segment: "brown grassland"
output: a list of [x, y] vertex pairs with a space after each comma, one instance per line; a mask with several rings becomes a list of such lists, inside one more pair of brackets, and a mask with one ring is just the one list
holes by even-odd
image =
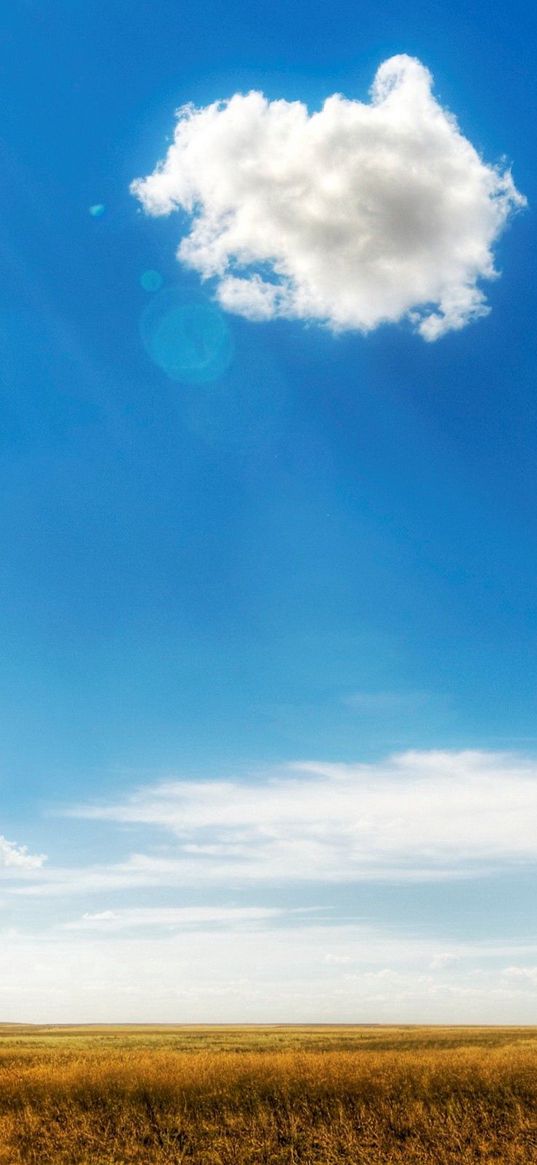
[[466, 1165], [471, 1162], [521, 1165], [537, 1161], [537, 1028], [363, 1027], [24, 1027], [0, 1025], [0, 1165], [273, 1165], [400, 1165]]

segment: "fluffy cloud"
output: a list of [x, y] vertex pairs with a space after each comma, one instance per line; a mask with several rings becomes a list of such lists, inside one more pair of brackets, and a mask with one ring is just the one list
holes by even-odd
[[36, 855], [29, 853], [26, 846], [19, 846], [7, 840], [4, 836], [0, 835], [0, 870], [7, 869], [18, 871], [36, 869], [41, 867], [46, 859], [44, 855]]
[[191, 216], [191, 227], [178, 250], [179, 260], [206, 278], [215, 277], [218, 299], [224, 308], [255, 320], [283, 317], [319, 321], [335, 330], [354, 329], [366, 332], [384, 322], [407, 318], [427, 341], [459, 328], [489, 311], [479, 281], [495, 277], [492, 248], [512, 210], [524, 203], [507, 169], [486, 164], [459, 129], [455, 119], [432, 95], [432, 76], [418, 60], [402, 54], [383, 62], [375, 77], [369, 104], [334, 95], [312, 116], [301, 102], [269, 101], [259, 92], [242, 93], [200, 109], [180, 109], [172, 146], [152, 174], [133, 183], [132, 189], [150, 215], [165, 215], [180, 207]]

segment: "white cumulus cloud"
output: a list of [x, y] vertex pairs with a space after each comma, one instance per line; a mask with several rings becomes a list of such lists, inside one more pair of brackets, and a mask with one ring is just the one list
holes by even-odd
[[2, 835], [0, 835], [0, 869], [25, 870], [30, 870], [40, 868], [46, 859], [44, 855], [31, 854], [28, 850], [26, 846], [21, 846], [9, 841]]
[[178, 260], [216, 282], [217, 296], [223, 308], [258, 321], [278, 317], [317, 321], [339, 331], [352, 328], [366, 333], [383, 322], [409, 319], [425, 340], [434, 340], [488, 312], [480, 281], [495, 277], [493, 247], [511, 212], [525, 203], [506, 167], [486, 164], [460, 130], [455, 119], [433, 96], [431, 73], [416, 59], [401, 54], [383, 62], [376, 74], [368, 104], [336, 94], [328, 98], [320, 111], [310, 115], [302, 102], [268, 101], [261, 92], [242, 93], [200, 109], [189, 106], [179, 111], [173, 143], [153, 173], [132, 183], [132, 190], [150, 215], [165, 215], [180, 207], [191, 216], [190, 232], [180, 242]]

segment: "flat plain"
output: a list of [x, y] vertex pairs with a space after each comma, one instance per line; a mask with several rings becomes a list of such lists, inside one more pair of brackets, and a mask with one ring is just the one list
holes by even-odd
[[537, 1161], [537, 1028], [334, 1026], [159, 1027], [139, 1026], [43, 1027], [0, 1025], [0, 1165], [281, 1165], [468, 1165], [527, 1165]]

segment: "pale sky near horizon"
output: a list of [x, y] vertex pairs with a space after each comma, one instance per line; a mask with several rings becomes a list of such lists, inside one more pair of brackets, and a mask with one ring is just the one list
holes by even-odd
[[526, 5], [397, 3], [275, 4], [251, 10], [237, 0], [73, 3], [14, 0], [4, 18], [0, 334], [2, 524], [0, 722], [0, 1021], [307, 1022], [534, 1022], [537, 1002], [537, 605], [537, 414], [535, 406], [534, 139], [536, 18]]

